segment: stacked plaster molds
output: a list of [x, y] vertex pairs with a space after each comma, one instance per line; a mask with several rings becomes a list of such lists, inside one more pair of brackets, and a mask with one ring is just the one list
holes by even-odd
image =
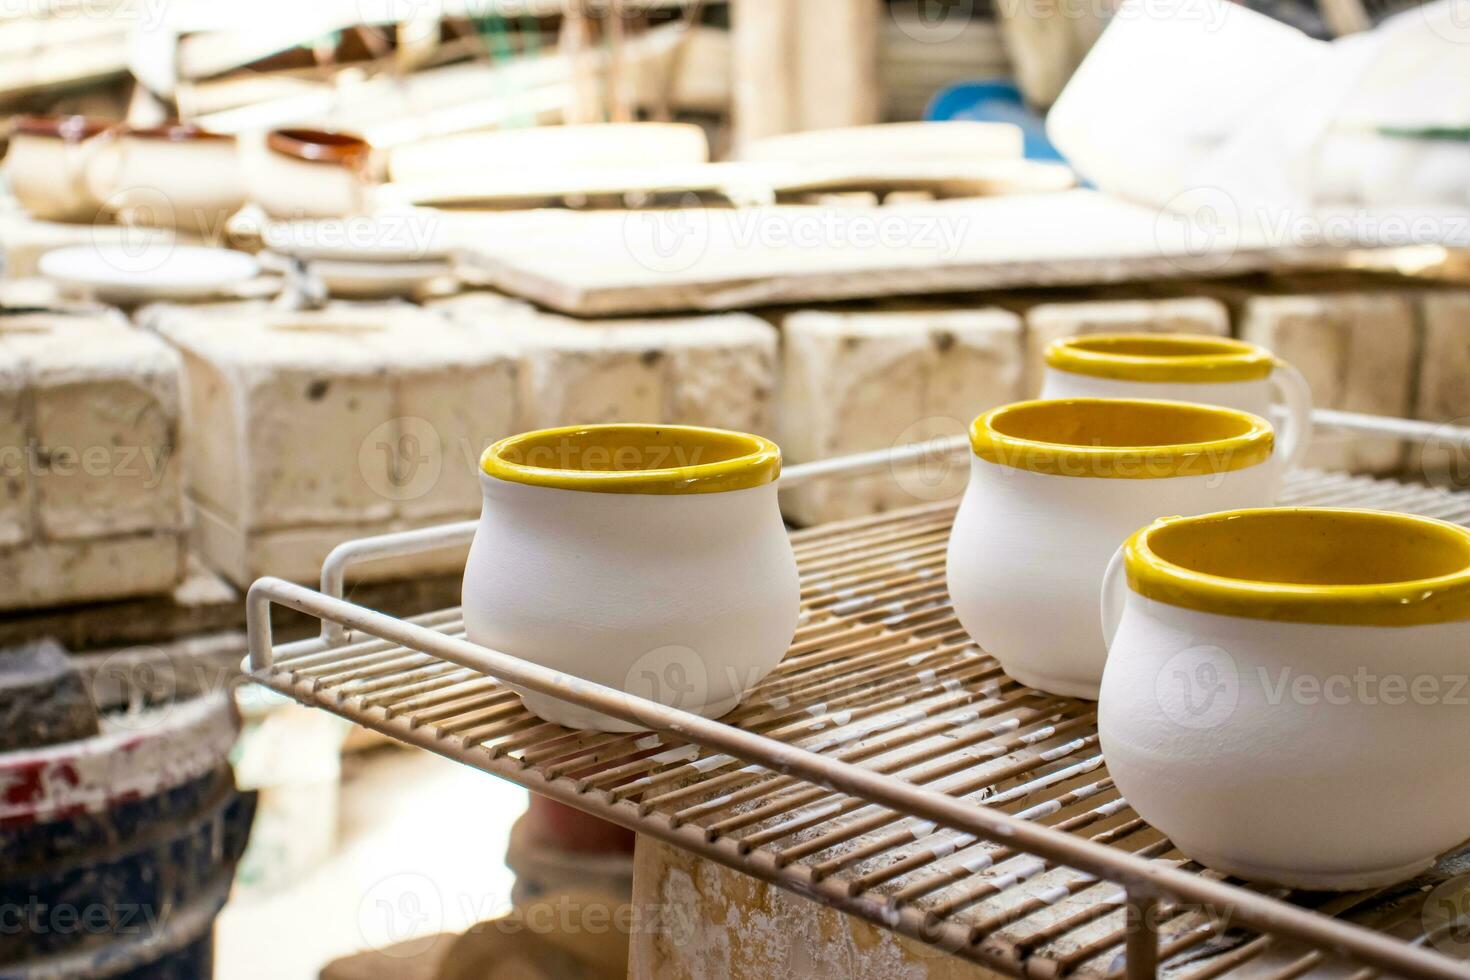
[[[797, 463], [965, 433], [975, 414], [1020, 397], [1023, 358], [1021, 318], [997, 308], [966, 310], [907, 310], [872, 312], [803, 311], [786, 316], [783, 325], [780, 441], [788, 462]], [[968, 471], [965, 456], [941, 456], [916, 465], [905, 465], [855, 479], [819, 481], [784, 494], [783, 511], [800, 525], [860, 516], [950, 497], [962, 491]]]
[[[1417, 320], [1413, 296], [1389, 292], [1345, 292], [1307, 295], [1254, 296], [1246, 301], [1238, 327], [1241, 339], [1263, 345], [1300, 369], [1311, 385], [1315, 407], [1399, 417], [1410, 416], [1413, 406], [1413, 388], [1418, 366]], [[1397, 471], [1404, 459], [1404, 445], [1395, 441], [1340, 435], [1319, 428], [1305, 463], [1314, 467], [1383, 473]]]
[[133, 329], [123, 317], [110, 313], [31, 313], [0, 317], [0, 608], [34, 607], [168, 592], [183, 578], [185, 525], [182, 501], [182, 462], [178, 459], [181, 410], [177, 354], [156, 338]]
[[[160, 306], [141, 311], [139, 321], [182, 351], [186, 373], [189, 493], [196, 515], [198, 545], [205, 562], [241, 586], [266, 573], [305, 581], [316, 577], [326, 553], [344, 539], [475, 516], [480, 506], [475, 463], [484, 444], [515, 430], [519, 416], [520, 361], [510, 341], [404, 304], [334, 304], [320, 311], [286, 312], [255, 302], [194, 307]], [[462, 569], [464, 549], [366, 565], [359, 574], [377, 579]]]

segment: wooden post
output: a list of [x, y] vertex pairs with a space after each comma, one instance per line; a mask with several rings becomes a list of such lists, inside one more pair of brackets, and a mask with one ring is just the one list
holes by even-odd
[[731, 0], [734, 143], [738, 148], [751, 140], [795, 130], [798, 122], [790, 96], [795, 87], [793, 36], [798, 0]]
[[806, 130], [870, 124], [879, 122], [878, 46], [884, 7], [878, 0], [799, 0], [799, 18], [795, 26], [798, 128]]
[[732, 9], [735, 143], [738, 148], [753, 139], [802, 130], [869, 124], [879, 120], [878, 41], [884, 8], [881, 0], [731, 0]]

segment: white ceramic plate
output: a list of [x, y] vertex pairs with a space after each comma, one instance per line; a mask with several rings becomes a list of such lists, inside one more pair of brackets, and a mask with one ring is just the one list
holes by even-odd
[[257, 259], [245, 253], [209, 247], [180, 245], [164, 241], [154, 241], [136, 246], [105, 244], [70, 246], [43, 254], [38, 265], [42, 274], [68, 290], [83, 293], [105, 302], [136, 302], [150, 300], [201, 300], [233, 294], [236, 289], [259, 275]]

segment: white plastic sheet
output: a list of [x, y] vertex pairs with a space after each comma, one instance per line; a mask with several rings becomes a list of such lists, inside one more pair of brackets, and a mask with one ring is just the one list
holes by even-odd
[[1470, 142], [1443, 131], [1470, 127], [1470, 0], [1443, 0], [1398, 14], [1371, 31], [1327, 43], [1224, 0], [1126, 0], [1053, 109], [1048, 120], [1048, 134], [1081, 174], [1106, 191], [1175, 212], [1200, 212], [1237, 226], [1243, 239], [1267, 245], [1470, 244]]

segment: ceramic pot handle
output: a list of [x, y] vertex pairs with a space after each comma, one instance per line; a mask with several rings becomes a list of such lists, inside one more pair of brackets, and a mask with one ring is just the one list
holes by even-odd
[[1124, 575], [1124, 547], [1120, 546], [1110, 560], [1102, 580], [1100, 605], [1102, 633], [1106, 647], [1110, 649], [1121, 621], [1127, 598], [1127, 587]]
[[1299, 468], [1311, 441], [1313, 408], [1310, 386], [1300, 371], [1287, 362], [1278, 359], [1270, 377], [1279, 393], [1288, 413], [1288, 430], [1285, 434], [1282, 455], [1287, 470]]

